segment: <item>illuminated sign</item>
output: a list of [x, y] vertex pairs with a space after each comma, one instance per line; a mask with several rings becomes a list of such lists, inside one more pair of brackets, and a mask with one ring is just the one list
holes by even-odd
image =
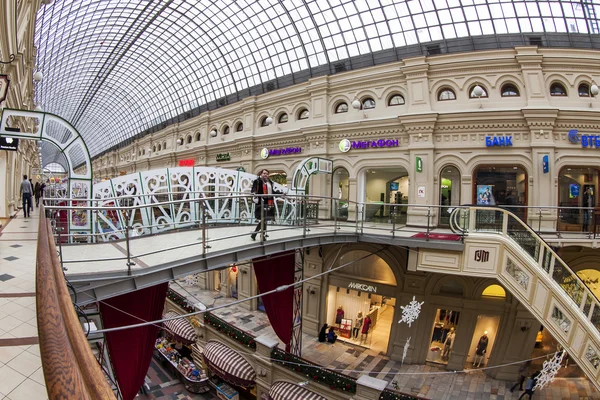
[[19, 139], [12, 138], [8, 137], [0, 137], [0, 150], [15, 151], [17, 151], [18, 147]]
[[351, 141], [347, 139], [343, 139], [339, 144], [339, 150], [343, 152], [347, 152], [351, 149], [362, 149], [375, 148], [398, 147], [399, 145], [399, 139], [384, 139], [364, 141]]
[[578, 133], [578, 130], [574, 129], [568, 132], [568, 138], [570, 142], [574, 144], [581, 143], [581, 146], [585, 148], [600, 148], [600, 136], [596, 135], [582, 135]]
[[348, 288], [366, 292], [370, 292], [375, 293], [377, 292], [377, 287], [375, 286], [363, 284], [361, 283], [351, 282], [348, 284]]
[[495, 136], [486, 136], [485, 141], [485, 143], [487, 147], [500, 146], [512, 146], [512, 136], [499, 136], [501, 137]]
[[183, 159], [178, 161], [178, 166], [194, 166], [195, 164], [195, 160], [193, 159]]
[[224, 161], [230, 161], [230, 154], [228, 153], [220, 153], [216, 155], [216, 160], [217, 162]]
[[262, 149], [260, 154], [262, 159], [266, 159], [270, 156], [283, 155], [296, 154], [301, 153], [302, 150], [301, 147], [286, 147], [288, 148], [272, 149], [264, 148]]

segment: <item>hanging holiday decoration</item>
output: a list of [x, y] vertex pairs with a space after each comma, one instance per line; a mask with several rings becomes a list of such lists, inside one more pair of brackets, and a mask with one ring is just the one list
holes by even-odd
[[536, 383], [533, 389], [535, 391], [542, 388], [548, 384], [554, 381], [556, 375], [561, 366], [562, 361], [566, 353], [563, 349], [554, 355], [552, 359], [548, 361], [544, 361], [542, 370], [536, 379]]
[[406, 341], [405, 346], [404, 344], [403, 352], [402, 361], [401, 365], [403, 365], [410, 343], [411, 337], [409, 337]]
[[421, 310], [421, 306], [425, 303], [420, 301], [420, 303], [415, 300], [415, 296], [413, 296], [413, 300], [406, 306], [401, 306], [402, 312], [402, 317], [398, 323], [406, 322], [410, 327], [413, 322], [417, 319]]

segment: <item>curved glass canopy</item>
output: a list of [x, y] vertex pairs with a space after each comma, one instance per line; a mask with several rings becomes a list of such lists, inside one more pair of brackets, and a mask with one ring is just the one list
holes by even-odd
[[[35, 101], [47, 111], [65, 118], [82, 134], [93, 157], [132, 138], [193, 116], [205, 110], [226, 105], [245, 97], [304, 81], [312, 77], [393, 61], [409, 56], [455, 51], [470, 51], [485, 47], [509, 47], [526, 42], [526, 34], [542, 34], [539, 44], [552, 45], [552, 33], [566, 33], [569, 39], [560, 41], [560, 46], [593, 47], [597, 41], [589, 39], [599, 31], [600, 0], [546, 1], [516, 0], [382, 0], [378, 1], [310, 0], [228, 0], [219, 1], [177, 0], [57, 0], [50, 5], [40, 7], [36, 21], [35, 44], [38, 50], [37, 67], [44, 75], [43, 82], [36, 84]], [[581, 43], [569, 42], [580, 36]], [[503, 42], [501, 35], [512, 38]]]

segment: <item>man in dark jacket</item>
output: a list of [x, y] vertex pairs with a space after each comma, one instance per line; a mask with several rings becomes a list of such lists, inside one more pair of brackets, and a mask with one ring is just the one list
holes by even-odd
[[273, 183], [269, 178], [269, 171], [263, 168], [260, 172], [258, 178], [253, 183], [251, 191], [255, 205], [255, 218], [259, 221], [254, 231], [251, 235], [251, 240], [256, 240], [256, 236], [260, 230], [264, 236], [262, 240], [266, 240], [267, 220], [273, 218], [274, 199], [274, 195], [281, 195], [283, 193], [274, 189]]

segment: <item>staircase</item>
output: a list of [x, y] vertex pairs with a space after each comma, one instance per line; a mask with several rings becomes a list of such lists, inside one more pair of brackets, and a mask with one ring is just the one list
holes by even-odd
[[418, 270], [450, 274], [478, 276], [495, 278], [521, 302], [552, 334], [578, 364], [600, 391], [600, 302], [585, 284], [553, 250], [548, 244], [525, 223], [510, 211], [493, 207], [473, 207], [456, 208], [451, 215], [450, 222], [452, 230], [456, 233], [465, 235], [465, 248], [461, 258], [450, 267], [442, 263], [428, 263], [426, 253], [419, 259]]

